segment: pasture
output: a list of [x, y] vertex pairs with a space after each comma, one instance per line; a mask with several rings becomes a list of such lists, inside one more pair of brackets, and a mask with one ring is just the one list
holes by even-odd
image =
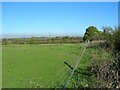
[[61, 83], [61, 84], [65, 82], [67, 78], [69, 73], [71, 72], [70, 68], [66, 65], [63, 63], [65, 62], [69, 63], [72, 67], [73, 66], [76, 64], [80, 51], [82, 47], [82, 44], [42, 44], [38, 45], [3, 45], [2, 50], [2, 66], [3, 64], [2, 71], [3, 69], [2, 78], [2, 87], [5, 88], [30, 88], [38, 86], [43, 87], [50, 87], [50, 85], [54, 84], [58, 84], [55, 82]]

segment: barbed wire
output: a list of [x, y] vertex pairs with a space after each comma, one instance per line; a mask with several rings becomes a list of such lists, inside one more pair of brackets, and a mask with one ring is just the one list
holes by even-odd
[[[52, 80], [54, 78], [56, 78], [54, 77], [58, 75], [58, 73], [59, 73], [62, 72], [67, 69], [69, 70], [70, 69], [66, 67], [64, 70], [64, 68], [57, 72], [57, 73], [53, 73], [49, 76], [52, 76]], [[74, 67], [75, 63], [76, 65], [77, 60], [72, 60], [71, 64], [72, 62]], [[50, 82], [51, 80], [51, 79], [46, 81], [45, 81], [44, 85], [46, 82]], [[77, 57], [76, 56], [76, 58], [77, 58]], [[57, 74], [57, 75], [56, 75], [56, 74]]]
[[[77, 60], [75, 60], [73, 65], [75, 68], [75, 66], [79, 60], [79, 56], [80, 57], [79, 55], [77, 58]], [[80, 52], [80, 55], [81, 55], [83, 51], [85, 46], [87, 45], [85, 43]], [[63, 83], [65, 86], [65, 82], [63, 82], [61, 85], [59, 81], [59, 86], [56, 87], [58, 87], [62, 85]], [[49, 87], [55, 83], [57, 82], [54, 82], [47, 87]], [[61, 75], [63, 81], [64, 81], [63, 78]], [[66, 73], [68, 71], [67, 69]], [[61, 79], [60, 77], [59, 79]], [[82, 51], [82, 49], [83, 49], [83, 50]], [[66, 74], [66, 76], [67, 76], [67, 75]], [[66, 79], [66, 78], [65, 77], [65, 79]]]
[[[55, 87], [59, 87], [60, 86], [62, 81], [64, 81], [64, 79], [68, 77], [68, 75], [67, 75], [70, 70], [69, 68], [68, 70], [65, 70], [67, 71], [58, 78], [57, 79], [57, 80], [52, 83], [47, 87], [49, 87], [55, 84], [56, 83], [60, 84]], [[64, 83], [66, 82], [62, 82]], [[65, 76], [66, 76], [66, 77], [65, 78]]]
[[87, 44], [86, 42], [83, 46], [82, 50], [81, 50], [79, 58], [78, 56], [78, 61], [71, 73], [71, 74], [68, 79], [65, 85], [66, 88], [69, 84], [71, 80], [71, 78], [72, 78], [76, 68], [77, 68], [78, 65], [86, 49], [87, 45]]
[[55, 79], [53, 78], [58, 77], [56, 76], [60, 74], [59, 73], [64, 71], [68, 68], [66, 66], [65, 70], [64, 68], [59, 71], [56, 73], [54, 74], [56, 75], [54, 75], [42, 85], [44, 86], [48, 85], [46, 84], [49, 83], [51, 81], [53, 80], [51, 79]]
[[[54, 81], [53, 79], [56, 79], [55, 82], [51, 83], [48, 87], [50, 87], [52, 85], [57, 82], [56, 81], [60, 81], [63, 80], [64, 81], [66, 78], [63, 79], [63, 77], [65, 77], [65, 76], [68, 77], [67, 74], [66, 74], [69, 70], [72, 70], [70, 68], [66, 67], [58, 71], [59, 71], [54, 73], [54, 71], [50, 75], [51, 78], [49, 80], [47, 80], [42, 84], [42, 87], [46, 87], [48, 83], [50, 83], [51, 81]], [[80, 57], [78, 55], [76, 57], [74, 60], [69, 60], [73, 62], [70, 62], [70, 64], [73, 64], [71, 66], [75, 67], [76, 63], [78, 62], [78, 58]], [[83, 47], [82, 47], [80, 51], [80, 54], [82, 52], [82, 49]], [[64, 73], [63, 75], [60, 75], [60, 73]], [[62, 82], [62, 84], [65, 84], [65, 82]], [[58, 80], [57, 77], [59, 77]], [[59, 87], [61, 84], [58, 86]], [[61, 80], [59, 80], [60, 78]], [[61, 82], [58, 82], [61, 83]], [[70, 73], [69, 73], [70, 74]], [[60, 76], [60, 77], [59, 76]], [[62, 79], [61, 79], [62, 78]]]

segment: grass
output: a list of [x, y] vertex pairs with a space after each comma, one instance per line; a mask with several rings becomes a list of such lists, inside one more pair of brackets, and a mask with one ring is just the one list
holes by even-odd
[[75, 73], [71, 81], [71, 84], [68, 86], [72, 88], [73, 87], [77, 88], [79, 87], [83, 88], [81, 87], [88, 87], [91, 83], [92, 82], [90, 73], [89, 68], [89, 64], [90, 60], [89, 62], [90, 58], [90, 53], [92, 49], [93, 51], [93, 48], [86, 48], [86, 49], [82, 57], [76, 70], [79, 72], [75, 72]]
[[82, 58], [81, 59], [77, 69], [76, 70], [80, 73], [76, 73], [73, 78], [72, 81], [72, 83], [70, 87], [78, 87], [76, 88], [81, 87], [95, 87], [96, 78], [94, 77], [90, 71], [91, 65], [93, 63], [93, 61], [96, 65], [100, 63], [104, 64], [106, 64], [102, 62], [109, 61], [113, 60], [112, 52], [110, 50], [110, 52], [103, 48], [94, 48], [90, 47], [92, 48], [86, 48], [86, 50]]
[[[74, 65], [74, 61], [75, 62], [78, 55], [79, 55], [82, 44], [60, 44], [54, 45], [55, 44], [51, 45], [6, 45], [2, 47], [2, 60], [3, 70], [3, 80], [2, 87], [5, 88], [27, 88], [36, 87], [37, 85], [41, 86], [46, 87], [51, 84], [51, 82], [57, 81], [59, 78], [60, 77], [65, 75], [67, 69], [68, 70], [69, 70], [69, 66], [68, 68], [64, 63], [64, 62], [68, 62], [70, 65]], [[55, 74], [58, 73], [57, 75]], [[53, 76], [56, 75], [55, 77]]]

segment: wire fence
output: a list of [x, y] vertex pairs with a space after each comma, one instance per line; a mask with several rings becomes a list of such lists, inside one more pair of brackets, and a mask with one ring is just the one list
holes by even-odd
[[[68, 67], [64, 67], [66, 68], [63, 68], [57, 72], [54, 72], [50, 74], [50, 78], [51, 77], [49, 80], [45, 80], [43, 84], [41, 85], [44, 87], [48, 86], [46, 85], [53, 81], [55, 81], [56, 81], [56, 77], [57, 79], [60, 75], [61, 77], [61, 74], [63, 74], [67, 71], [71, 71]], [[73, 65], [77, 62], [73, 60], [71, 63], [73, 63]], [[55, 80], [54, 80], [54, 79], [55, 79]]]
[[74, 67], [74, 68], [71, 73], [70, 76], [69, 76], [67, 81], [66, 82], [65, 87], [69, 87], [68, 86], [71, 80], [76, 69], [84, 53], [86, 49], [87, 43], [85, 43], [82, 48], [80, 53], [80, 57], [79, 55], [77, 62], [78, 61]]
[[86, 43], [82, 45], [84, 46], [81, 48], [79, 56], [77, 56], [73, 61], [72, 59], [71, 65], [72, 63], [71, 67], [72, 65], [73, 69], [72, 71], [69, 67], [65, 66], [67, 67], [63, 68], [60, 70], [56, 72], [52, 72], [50, 75], [51, 78], [49, 80], [45, 80], [44, 83], [41, 84], [41, 86], [47, 88], [54, 87], [58, 88], [63, 87], [67, 87], [68, 86], [73, 75], [75, 70], [77, 67], [80, 61], [80, 60], [82, 57], [85, 51], [87, 44]]

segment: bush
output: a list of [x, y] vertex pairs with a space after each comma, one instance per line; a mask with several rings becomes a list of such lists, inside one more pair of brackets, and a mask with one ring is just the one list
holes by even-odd
[[117, 56], [113, 54], [111, 49], [111, 51], [110, 51], [103, 49], [105, 48], [100, 47], [95, 50], [91, 51], [90, 60], [91, 62], [89, 66], [90, 66], [92, 75], [93, 75], [94, 78], [95, 76], [95, 80], [93, 84], [93, 87], [98, 88], [120, 88], [120, 83], [118, 77], [119, 79], [118, 70], [119, 70], [118, 63], [118, 58], [115, 57]]

